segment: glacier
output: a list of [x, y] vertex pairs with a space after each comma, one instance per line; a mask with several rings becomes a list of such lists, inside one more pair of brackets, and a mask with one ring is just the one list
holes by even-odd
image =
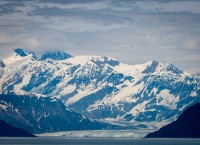
[[43, 137], [58, 137], [75, 138], [114, 138], [141, 138], [145, 137], [148, 133], [154, 131], [152, 130], [85, 130], [83, 131], [68, 131], [58, 132], [50, 133], [36, 134], [36, 136]]

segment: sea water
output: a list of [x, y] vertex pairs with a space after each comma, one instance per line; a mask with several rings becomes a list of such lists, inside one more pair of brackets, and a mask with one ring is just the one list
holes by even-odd
[[19, 138], [5, 137], [7, 138], [2, 137], [1, 139], [0, 137], [0, 145], [200, 145], [200, 139], [142, 139], [124, 138], [76, 138], [56, 137], [47, 137], [27, 138]]

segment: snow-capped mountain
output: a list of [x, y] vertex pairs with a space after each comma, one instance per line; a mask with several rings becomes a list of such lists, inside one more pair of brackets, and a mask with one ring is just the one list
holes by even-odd
[[73, 57], [66, 53], [44, 54], [41, 60], [33, 53], [28, 53], [21, 49], [19, 50], [24, 52], [27, 55], [22, 55], [16, 52], [13, 55], [2, 60], [3, 65], [0, 69], [2, 76], [0, 80], [0, 89], [1, 93], [14, 92], [18, 94], [22, 94], [33, 93], [53, 96], [59, 99], [69, 107], [77, 111], [90, 118], [105, 121], [109, 121], [137, 125], [141, 125], [141, 127], [146, 127], [146, 123], [148, 123], [149, 127], [155, 126], [150, 123], [156, 123], [156, 125], [163, 125], [163, 123], [168, 123], [176, 119], [183, 110], [195, 103], [200, 101], [200, 77], [195, 77], [179, 69], [171, 63], [162, 63], [155, 61], [150, 61], [144, 64], [136, 65], [129, 65], [121, 63], [113, 58], [100, 56], [79, 56]]
[[64, 60], [69, 58], [72, 57], [71, 55], [64, 52], [57, 52], [51, 53], [53, 52], [47, 52], [49, 53], [45, 53], [42, 57], [41, 60], [51, 59], [54, 60]]
[[86, 118], [79, 113], [76, 112], [66, 107], [63, 103], [56, 99], [51, 97], [38, 97], [34, 95], [25, 96], [17, 95], [10, 95], [12, 94], [4, 95], [0, 94], [0, 120], [4, 120], [9, 123], [16, 127], [22, 128], [30, 132], [35, 133], [41, 133], [50, 132], [76, 130], [91, 130], [104, 129], [110, 126], [104, 123], [100, 123], [95, 121], [92, 121]]

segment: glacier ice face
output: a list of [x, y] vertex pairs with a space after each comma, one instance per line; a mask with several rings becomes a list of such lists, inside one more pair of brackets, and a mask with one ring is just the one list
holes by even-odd
[[46, 137], [66, 137], [71, 138], [69, 137], [84, 138], [116, 138], [142, 138], [150, 132], [152, 132], [152, 130], [90, 130], [86, 131], [71, 131], [59, 132], [51, 133], [37, 134], [37, 136]]
[[95, 56], [82, 56], [70, 57], [66, 59], [46, 59], [42, 60], [34, 59], [33, 55], [30, 54], [26, 56], [12, 56], [2, 60], [5, 64], [4, 72], [1, 79], [1, 93], [12, 92], [19, 93], [33, 93], [53, 96], [58, 98], [68, 106], [77, 111], [90, 118], [107, 121], [147, 123], [145, 122], [156, 122], [160, 123], [173, 121], [184, 109], [196, 102], [200, 101], [199, 95], [200, 91], [199, 87], [200, 81], [199, 77], [194, 77], [179, 69], [171, 63], [166, 64], [155, 61], [150, 61], [144, 64], [136, 65], [129, 65], [121, 63], [114, 59], [109, 57]]

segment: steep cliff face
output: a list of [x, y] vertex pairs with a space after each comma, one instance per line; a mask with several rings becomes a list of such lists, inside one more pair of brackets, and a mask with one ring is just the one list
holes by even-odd
[[198, 103], [194, 105], [185, 110], [180, 116], [177, 120], [161, 128], [157, 131], [153, 133], [148, 134], [146, 137], [147, 138], [200, 138], [200, 103]]

